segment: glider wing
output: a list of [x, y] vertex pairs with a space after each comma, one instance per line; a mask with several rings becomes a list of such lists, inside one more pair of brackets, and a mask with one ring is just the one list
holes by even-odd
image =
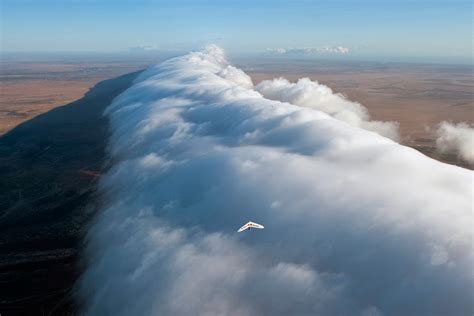
[[255, 229], [263, 229], [264, 227], [264, 226], [250, 221], [250, 222], [247, 223], [240, 228], [239, 228], [238, 232], [242, 232], [242, 231], [254, 228]]

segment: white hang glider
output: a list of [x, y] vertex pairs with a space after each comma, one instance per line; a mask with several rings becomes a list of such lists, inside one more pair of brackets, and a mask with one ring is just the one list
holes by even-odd
[[258, 229], [264, 229], [264, 226], [250, 221], [244, 225], [240, 228], [239, 228], [238, 232], [242, 232], [243, 231], [253, 229], [251, 228]]

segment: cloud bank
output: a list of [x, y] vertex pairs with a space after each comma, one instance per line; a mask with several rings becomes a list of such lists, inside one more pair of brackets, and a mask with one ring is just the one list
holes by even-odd
[[[221, 49], [211, 46], [206, 50], [171, 59], [146, 70], [131, 87], [116, 99], [106, 112], [111, 121], [110, 155], [114, 165], [101, 181], [104, 207], [91, 227], [87, 237], [86, 270], [77, 286], [77, 296], [87, 315], [473, 315], [472, 172], [432, 160], [412, 149], [399, 145], [389, 139], [342, 122], [316, 109], [268, 99], [252, 88], [250, 78], [242, 71], [228, 64]], [[249, 219], [264, 224], [266, 229], [237, 234], [236, 230]]]
[[470, 163], [474, 163], [474, 128], [465, 123], [452, 124], [447, 122], [442, 122], [439, 126], [437, 132], [436, 146], [437, 150], [443, 153], [447, 153], [451, 152], [457, 154], [462, 159]]

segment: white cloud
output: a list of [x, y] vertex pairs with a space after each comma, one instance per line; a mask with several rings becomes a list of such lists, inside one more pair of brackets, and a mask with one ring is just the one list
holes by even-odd
[[[469, 315], [473, 313], [472, 292], [472, 171], [440, 163], [383, 137], [343, 123], [318, 110], [267, 99], [251, 88], [245, 74], [229, 66], [221, 49], [213, 48], [169, 60], [145, 71], [130, 88], [118, 97], [106, 111], [111, 123], [110, 155], [115, 164], [101, 180], [104, 207], [88, 232], [86, 258], [87, 268], [77, 287], [77, 293], [86, 315], [434, 315]], [[236, 234], [238, 227], [249, 219], [266, 225], [263, 231]]]
[[297, 48], [293, 47], [287, 48], [267, 48], [266, 51], [267, 53], [290, 54], [303, 54], [307, 55], [318, 54], [346, 54], [350, 53], [350, 49], [346, 47], [340, 46], [322, 46], [320, 47], [305, 47]]
[[370, 117], [366, 108], [360, 104], [346, 99], [343, 95], [334, 93], [330, 88], [315, 81], [312, 81], [308, 78], [299, 79], [296, 83], [292, 83], [283, 78], [278, 78], [271, 80], [266, 80], [258, 84], [255, 88], [265, 97], [273, 100], [277, 100], [315, 109], [324, 112], [337, 119], [345, 122], [353, 126], [376, 132], [394, 140], [399, 140], [398, 127], [398, 123], [392, 122], [370, 121]]
[[218, 73], [218, 75], [227, 80], [245, 88], [252, 89], [253, 89], [253, 83], [251, 77], [249, 76], [241, 70], [230, 65], [226, 67]]
[[131, 47], [128, 49], [132, 52], [149, 52], [158, 51], [158, 47], [154, 45], [142, 45], [138, 46]]
[[436, 132], [437, 134], [436, 146], [439, 151], [443, 153], [455, 153], [462, 159], [470, 163], [474, 163], [474, 128], [465, 123], [452, 124], [447, 122], [441, 122]]

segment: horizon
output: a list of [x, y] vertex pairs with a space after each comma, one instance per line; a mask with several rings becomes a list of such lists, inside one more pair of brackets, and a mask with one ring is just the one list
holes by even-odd
[[[444, 57], [434, 57], [428, 58], [413, 56], [364, 56], [352, 55], [348, 56], [314, 55], [291, 55], [271, 54], [263, 52], [233, 54], [231, 51], [227, 53], [228, 58], [240, 64], [243, 62], [262, 61], [275, 61], [279, 63], [305, 62], [306, 63], [318, 62], [341, 63], [360, 63], [397, 65], [395, 64], [406, 65], [460, 66], [474, 67], [474, 58], [461, 58], [455, 59]], [[41, 61], [59, 61], [64, 58], [66, 62], [72, 60], [80, 61], [109, 58], [113, 58], [109, 61], [127, 61], [136, 62], [150, 60], [151, 64], [158, 63], [163, 60], [184, 55], [187, 51], [157, 51], [140, 53], [128, 51], [111, 51], [107, 52], [103, 51], [0, 51], [0, 62]], [[188, 50], [190, 51], [198, 51], [204, 47]]]

